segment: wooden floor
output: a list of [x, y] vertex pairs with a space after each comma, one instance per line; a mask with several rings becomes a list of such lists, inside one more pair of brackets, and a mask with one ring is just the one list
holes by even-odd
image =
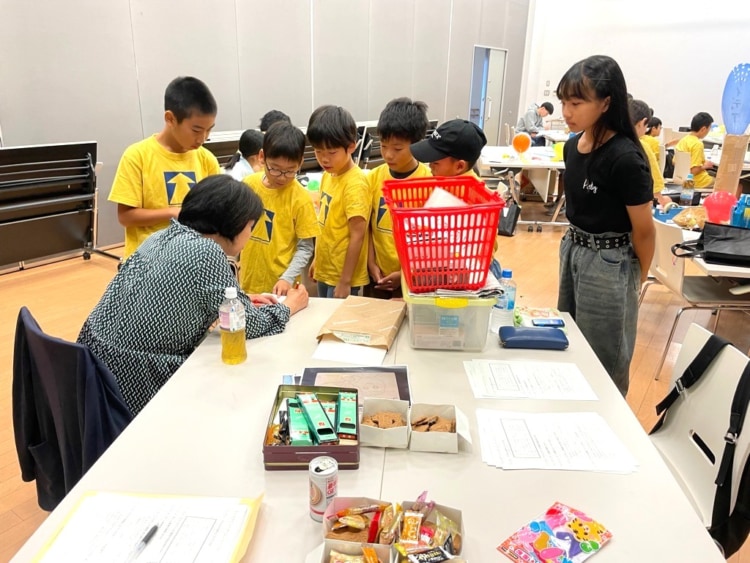
[[[12, 429], [11, 395], [13, 341], [18, 308], [27, 306], [47, 333], [71, 340], [75, 339], [82, 323], [116, 272], [116, 261], [95, 255], [89, 262], [78, 258], [0, 276], [0, 562], [8, 561], [45, 518], [46, 513], [37, 507], [34, 483], [21, 482]], [[631, 371], [631, 384], [627, 401], [645, 428], [649, 429], [654, 421], [654, 406], [666, 392], [670, 370], [686, 329], [690, 322], [712, 327], [711, 314], [705, 312], [684, 314], [664, 368], [661, 381], [654, 381], [654, 372], [680, 301], [664, 288], [654, 284], [649, 290], [640, 312], [639, 329]], [[518, 303], [535, 306], [555, 306], [557, 286], [557, 251], [563, 228], [544, 226], [542, 232], [528, 232], [524, 226], [520, 226], [515, 237], [499, 237], [499, 257], [504, 268], [511, 268], [518, 287]], [[743, 351], [750, 349], [750, 316], [723, 314], [717, 332], [729, 338]], [[524, 206], [523, 218], [546, 220], [540, 204], [528, 204]], [[741, 552], [730, 559], [731, 563], [750, 563], [750, 547], [746, 546]]]

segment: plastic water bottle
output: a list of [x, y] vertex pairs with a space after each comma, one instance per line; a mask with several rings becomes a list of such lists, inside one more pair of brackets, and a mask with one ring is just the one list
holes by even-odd
[[683, 183], [682, 189], [681, 191], [679, 200], [680, 206], [687, 207], [692, 205], [693, 198], [694, 194], [694, 185], [693, 174], [689, 173]]
[[237, 296], [237, 288], [228, 286], [225, 290], [225, 298], [219, 309], [219, 319], [222, 348], [222, 362], [233, 365], [244, 362], [247, 358], [245, 330], [246, 323], [244, 306]]
[[490, 331], [497, 336], [500, 327], [505, 326], [514, 326], [514, 312], [516, 296], [516, 285], [512, 278], [512, 271], [504, 268], [501, 275], [500, 284], [503, 291], [503, 295], [497, 297], [496, 302], [492, 309], [491, 316]]

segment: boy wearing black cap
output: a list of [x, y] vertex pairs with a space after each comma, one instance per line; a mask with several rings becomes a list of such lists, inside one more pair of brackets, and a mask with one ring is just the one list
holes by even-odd
[[433, 176], [456, 176], [468, 174], [478, 178], [472, 170], [478, 159], [487, 141], [484, 133], [477, 125], [466, 120], [456, 119], [441, 124], [428, 138], [411, 145], [410, 149], [413, 156], [419, 161], [429, 164]]

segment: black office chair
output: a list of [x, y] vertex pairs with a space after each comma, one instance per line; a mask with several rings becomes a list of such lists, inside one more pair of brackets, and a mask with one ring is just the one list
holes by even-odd
[[19, 312], [15, 336], [12, 393], [15, 442], [24, 481], [36, 480], [38, 504], [43, 509], [52, 511], [128, 424], [133, 417], [123, 399], [114, 376], [85, 346], [46, 335], [25, 306]]

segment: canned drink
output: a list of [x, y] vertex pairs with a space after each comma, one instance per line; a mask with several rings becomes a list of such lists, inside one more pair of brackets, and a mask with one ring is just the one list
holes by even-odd
[[338, 466], [337, 462], [334, 458], [327, 456], [319, 456], [311, 460], [309, 464], [309, 493], [310, 515], [315, 521], [322, 522], [325, 510], [332, 500], [337, 495], [338, 475]]

